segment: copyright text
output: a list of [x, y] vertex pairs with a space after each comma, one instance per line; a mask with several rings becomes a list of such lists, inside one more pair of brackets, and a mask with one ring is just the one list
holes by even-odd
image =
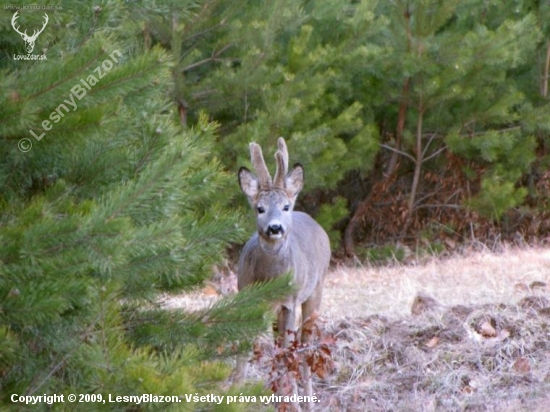
[[259, 403], [267, 405], [274, 403], [300, 402], [311, 403], [316, 403], [320, 401], [316, 394], [312, 396], [300, 396], [295, 394], [286, 396], [278, 395], [273, 394], [269, 396], [249, 396], [242, 393], [238, 395], [193, 394], [186, 393], [182, 395], [174, 395], [170, 396], [147, 394], [138, 395], [88, 394], [60, 394], [26, 395], [12, 394], [10, 399], [14, 403], [21, 403], [29, 405], [63, 403], [125, 403], [138, 405], [144, 403], [194, 403], [223, 404], [240, 403]]

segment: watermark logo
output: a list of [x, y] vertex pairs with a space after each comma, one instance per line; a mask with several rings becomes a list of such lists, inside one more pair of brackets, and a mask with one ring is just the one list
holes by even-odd
[[16, 26], [16, 20], [19, 16], [18, 15], [19, 11], [16, 11], [13, 16], [11, 22], [13, 29], [21, 36], [24, 41], [27, 52], [27, 56], [21, 55], [14, 55], [14, 60], [24, 59], [25, 60], [45, 60], [46, 58], [45, 54], [39, 55], [31, 55], [35, 45], [36, 40], [45, 28], [49, 20], [47, 13], [44, 13], [44, 22], [42, 28], [38, 30], [34, 30], [32, 35], [28, 35], [26, 30], [23, 32], [21, 32], [19, 26]]
[[[34, 138], [38, 142], [67, 114], [72, 111], [76, 111], [78, 107], [78, 103], [94, 86], [100, 82], [109, 71], [113, 69], [115, 63], [119, 63], [119, 59], [123, 58], [122, 52], [115, 50], [109, 55], [109, 59], [106, 59], [93, 70], [86, 78], [82, 78], [70, 88], [70, 92], [67, 98], [61, 103], [49, 114], [48, 119], [44, 119], [41, 123], [41, 128], [30, 129], [29, 132]], [[32, 146], [32, 140], [28, 138], [23, 138], [18, 143], [18, 147], [21, 152], [27, 152], [31, 150]]]
[[32, 146], [32, 144], [31, 140], [27, 138], [22, 138], [18, 143], [18, 147], [21, 152], [25, 153], [31, 150]]

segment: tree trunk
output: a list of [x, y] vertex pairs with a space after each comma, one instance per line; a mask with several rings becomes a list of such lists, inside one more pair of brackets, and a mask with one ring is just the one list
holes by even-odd
[[[399, 104], [398, 116], [396, 128], [395, 145], [389, 161], [385, 171], [383, 180], [374, 185], [369, 194], [359, 205], [352, 217], [345, 230], [343, 240], [345, 252], [347, 256], [354, 256], [354, 248], [353, 233], [360, 221], [362, 221], [370, 209], [373, 194], [382, 191], [386, 191], [395, 178], [397, 169], [406, 117], [408, 106], [408, 95], [411, 81], [411, 77], [407, 77], [403, 85], [401, 95], [401, 100]], [[406, 21], [407, 46], [409, 54], [412, 50], [413, 40], [411, 25], [411, 12], [408, 5], [403, 15]]]
[[550, 41], [547, 42], [546, 59], [543, 73], [542, 80], [541, 94], [545, 99], [548, 95], [548, 85], [550, 73], [549, 74], [550, 68]]
[[415, 151], [416, 151], [415, 167], [413, 181], [409, 198], [408, 205], [408, 209], [409, 217], [413, 210], [416, 198], [416, 194], [418, 189], [423, 161], [422, 140], [422, 131], [423, 113], [423, 109], [420, 108], [417, 122], [416, 145]]
[[402, 138], [405, 124], [406, 115], [408, 107], [408, 94], [410, 83], [410, 77], [406, 78], [402, 88], [401, 99], [399, 106], [397, 123], [396, 130], [396, 135], [395, 144], [394, 148], [398, 150], [392, 152], [391, 157], [386, 169], [385, 175], [388, 176], [392, 175], [396, 167], [398, 160], [399, 155], [399, 151], [401, 147]]

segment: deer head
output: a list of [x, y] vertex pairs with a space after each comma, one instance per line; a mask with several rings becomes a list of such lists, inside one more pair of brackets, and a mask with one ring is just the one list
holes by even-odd
[[257, 175], [252, 174], [246, 167], [241, 167], [238, 174], [240, 187], [248, 199], [250, 204], [256, 213], [257, 228], [260, 240], [263, 245], [277, 243], [285, 239], [290, 231], [292, 223], [292, 212], [296, 198], [303, 186], [303, 167], [297, 163], [289, 173], [288, 170], [288, 152], [286, 144], [283, 138], [278, 138], [278, 149], [275, 155], [277, 166], [273, 181], [270, 175], [264, 160], [260, 146], [255, 143], [250, 143], [251, 160]]
[[26, 30], [24, 32], [20, 32], [19, 27], [16, 27], [16, 20], [19, 16], [18, 15], [18, 11], [16, 11], [12, 18], [11, 22], [12, 26], [17, 33], [20, 34], [26, 45], [26, 49], [28, 54], [32, 53], [35, 45], [35, 42], [38, 36], [45, 28], [49, 20], [48, 16], [45, 12], [44, 16], [45, 20], [41, 29], [39, 30], [34, 30], [33, 35], [29, 36], [27, 35]]

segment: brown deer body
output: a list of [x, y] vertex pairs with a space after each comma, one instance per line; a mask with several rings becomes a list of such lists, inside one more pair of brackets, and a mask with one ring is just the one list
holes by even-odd
[[[301, 305], [302, 315], [302, 322], [315, 312], [319, 307], [321, 302], [324, 276], [328, 268], [331, 255], [329, 238], [321, 226], [307, 214], [293, 211], [296, 198], [303, 186], [303, 167], [297, 164], [288, 172], [288, 152], [284, 138], [279, 138], [277, 151], [275, 157], [277, 161], [277, 170], [272, 181], [265, 164], [260, 146], [252, 142], [250, 146], [252, 160], [257, 176], [244, 167], [239, 170], [239, 180], [240, 186], [256, 214], [257, 231], [245, 245], [238, 264], [238, 286], [239, 290], [253, 283], [267, 280], [291, 272], [296, 292], [282, 302], [278, 311], [277, 325], [278, 333], [284, 347], [289, 346], [291, 335], [287, 331], [295, 331], [295, 320], [297, 308]], [[237, 364], [237, 381], [243, 378], [245, 367], [242, 357]], [[301, 341], [307, 344], [311, 341], [310, 331], [302, 328]], [[311, 392], [311, 380], [308, 384], [307, 392]]]

